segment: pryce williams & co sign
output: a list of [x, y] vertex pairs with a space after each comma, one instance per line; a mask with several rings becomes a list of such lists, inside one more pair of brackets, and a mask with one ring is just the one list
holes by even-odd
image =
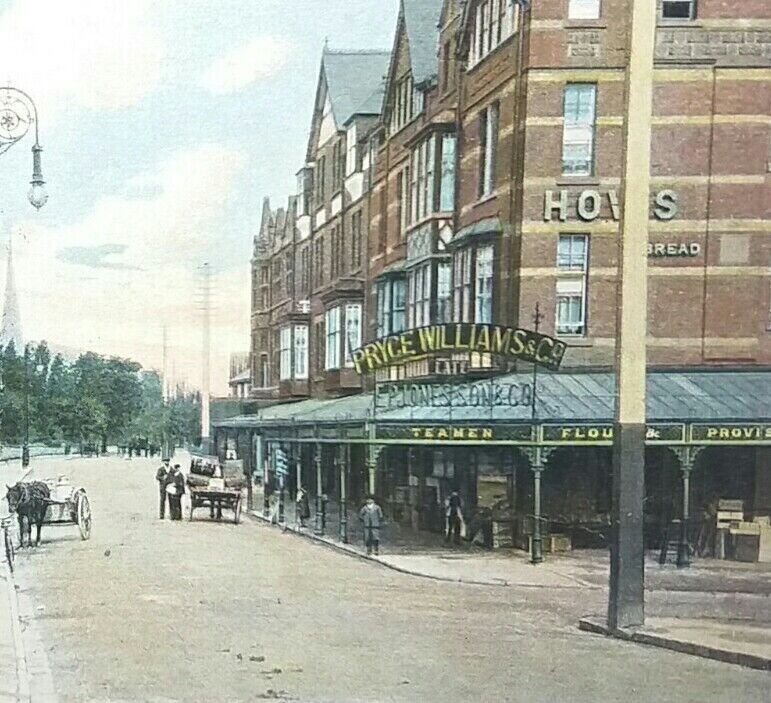
[[520, 359], [541, 365], [552, 370], [558, 370], [567, 347], [564, 342], [542, 334], [523, 329], [490, 324], [472, 323], [447, 323], [407, 330], [387, 336], [366, 344], [350, 353], [354, 367], [359, 374], [366, 373], [445, 353], [486, 353], [511, 360]]

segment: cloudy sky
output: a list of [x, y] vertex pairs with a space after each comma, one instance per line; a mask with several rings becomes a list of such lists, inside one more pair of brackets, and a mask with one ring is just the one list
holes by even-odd
[[[25, 339], [47, 339], [52, 345], [131, 357], [152, 368], [162, 366], [162, 327], [168, 327], [169, 359], [178, 380], [200, 384], [200, 267], [206, 260], [212, 264], [214, 297], [212, 360], [214, 391], [224, 391], [229, 352], [249, 349], [249, 260], [263, 195], [279, 205], [294, 188], [294, 173], [302, 165], [322, 47], [326, 37], [331, 48], [391, 48], [398, 0], [0, 0], [0, 83], [20, 87], [32, 96], [38, 105], [44, 174], [51, 199], [38, 213], [26, 198], [31, 171], [30, 134], [0, 157], [0, 228], [13, 233], [15, 270]], [[0, 273], [4, 291], [5, 265]]]

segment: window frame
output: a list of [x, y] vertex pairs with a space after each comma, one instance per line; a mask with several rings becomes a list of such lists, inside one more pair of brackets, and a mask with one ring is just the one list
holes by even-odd
[[480, 199], [491, 197], [495, 191], [500, 113], [500, 103], [496, 100], [479, 112], [479, 170], [478, 195]]
[[[493, 320], [495, 265], [495, 246], [493, 242], [478, 245], [473, 248], [474, 272], [473, 278], [474, 322], [491, 324]], [[485, 278], [481, 279], [480, 252], [489, 252], [489, 261], [485, 261]]]
[[[696, 20], [698, 15], [698, 0], [661, 0], [659, 16], [662, 21], [669, 22], [691, 22]], [[666, 17], [664, 13], [667, 6], [676, 5], [689, 5], [689, 17]]]
[[[588, 332], [588, 286], [590, 238], [588, 234], [560, 233], [558, 237], [556, 262], [558, 274], [555, 286], [555, 335], [563, 337], [585, 337]], [[577, 321], [572, 320], [571, 306], [577, 303], [578, 309]], [[566, 308], [568, 312], [568, 319], [561, 318], [561, 314]], [[575, 247], [578, 241], [582, 242], [581, 247]], [[574, 248], [581, 253], [574, 255]], [[566, 257], [564, 252], [565, 248], [569, 249]], [[562, 245], [567, 242], [567, 247]]]
[[[379, 280], [375, 283], [376, 309], [376, 337], [380, 338], [403, 331], [406, 327], [406, 309], [407, 303], [406, 280], [405, 276], [390, 276]], [[401, 292], [401, 299], [399, 302], [398, 292]]]
[[[563, 128], [561, 154], [561, 174], [565, 177], [591, 177], [595, 175], [596, 165], [596, 130], [597, 118], [598, 84], [589, 82], [567, 82], [563, 90]], [[573, 158], [573, 166], [568, 168], [570, 161], [567, 156], [571, 148], [574, 149], [582, 143], [570, 134], [572, 129], [574, 135], [580, 133], [581, 130], [585, 130], [584, 140], [588, 145], [588, 154], [585, 160], [589, 166], [584, 170], [578, 170], [575, 165], [577, 159]], [[580, 93], [581, 89], [591, 89], [591, 120], [583, 123], [578, 119], [581, 111], [581, 102]], [[568, 104], [569, 94], [571, 90], [576, 90], [576, 119], [568, 120]]]
[[292, 328], [289, 326], [282, 326], [279, 331], [279, 380], [284, 381], [291, 380], [292, 376]]
[[[344, 328], [345, 332], [343, 342], [344, 368], [353, 368], [352, 351], [361, 347], [363, 339], [362, 334], [363, 327], [362, 322], [363, 305], [359, 302], [345, 303], [344, 316]], [[355, 335], [353, 339], [350, 334], [352, 314], [355, 310], [356, 314], [356, 322]]]
[[324, 324], [325, 344], [324, 371], [336, 370], [340, 368], [341, 333], [342, 333], [341, 307], [337, 305], [326, 310]]
[[[602, 0], [568, 0], [568, 20], [597, 20], [601, 18], [602, 12]], [[591, 9], [588, 15], [585, 8], [592, 5], [596, 5], [596, 10]]]
[[296, 380], [307, 380], [309, 376], [309, 330], [308, 325], [302, 324], [295, 324], [293, 328], [293, 341], [292, 345], [293, 351], [293, 378]]

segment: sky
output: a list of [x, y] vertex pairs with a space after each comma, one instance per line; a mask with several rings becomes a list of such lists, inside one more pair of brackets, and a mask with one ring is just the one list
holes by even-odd
[[[12, 235], [15, 275], [25, 340], [47, 340], [53, 347], [129, 357], [149, 368], [162, 369], [164, 326], [167, 330], [167, 370], [174, 380], [201, 387], [201, 305], [204, 262], [212, 269], [212, 391], [225, 393], [230, 353], [249, 349], [249, 261], [265, 195], [276, 208], [295, 190], [295, 174], [302, 165], [311, 120], [321, 52], [326, 40], [331, 49], [391, 49], [399, 0], [57, 0], [0, 0], [0, 82], [26, 91], [37, 104], [48, 203], [37, 212], [26, 199], [32, 167], [31, 132], [0, 157], [0, 225], [3, 241]], [[3, 260], [0, 292], [5, 288], [5, 264]]]

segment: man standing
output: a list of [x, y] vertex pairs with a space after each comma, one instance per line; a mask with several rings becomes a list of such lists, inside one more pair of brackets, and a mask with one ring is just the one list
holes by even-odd
[[156, 481], [158, 482], [160, 498], [159, 518], [163, 520], [165, 516], [166, 496], [166, 480], [169, 473], [169, 458], [164, 458], [161, 465], [156, 472]]
[[455, 545], [460, 545], [460, 539], [461, 523], [463, 519], [462, 512], [462, 501], [457, 490], [453, 490], [447, 500], [446, 506], [447, 526], [445, 541], [449, 542], [451, 538]]
[[359, 513], [359, 517], [364, 526], [364, 538], [367, 551], [367, 555], [372, 555], [373, 548], [375, 555], [379, 555], [380, 528], [383, 526], [384, 519], [382, 509], [376, 502], [374, 496], [371, 495], [367, 497], [365, 504], [361, 509]]
[[166, 481], [166, 492], [169, 497], [169, 502], [170, 516], [172, 520], [182, 520], [181, 499], [185, 492], [185, 486], [184, 477], [180, 469], [179, 464], [175, 464], [167, 476]]

